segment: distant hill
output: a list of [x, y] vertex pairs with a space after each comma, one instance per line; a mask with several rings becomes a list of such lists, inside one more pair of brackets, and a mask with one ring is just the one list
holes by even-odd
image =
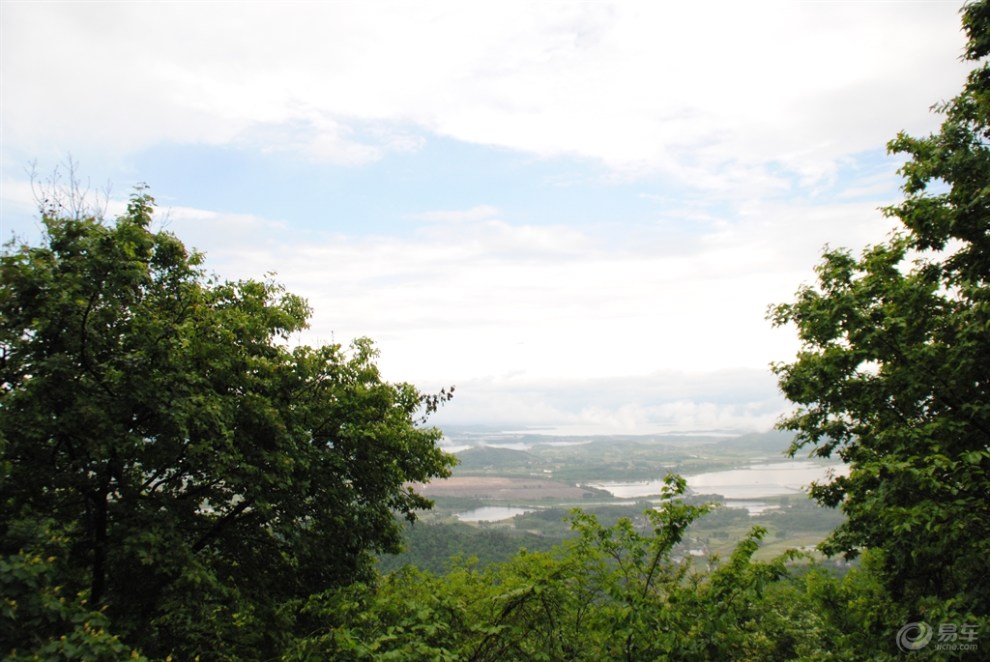
[[776, 430], [746, 434], [736, 437], [719, 441], [717, 445], [737, 449], [743, 449], [766, 453], [770, 456], [776, 456], [783, 457], [794, 437], [794, 433]]
[[496, 467], [500, 469], [530, 467], [543, 464], [544, 460], [537, 456], [527, 452], [511, 449], [486, 446], [480, 446], [461, 451], [456, 454], [460, 462], [458, 469], [465, 470], [475, 470]]

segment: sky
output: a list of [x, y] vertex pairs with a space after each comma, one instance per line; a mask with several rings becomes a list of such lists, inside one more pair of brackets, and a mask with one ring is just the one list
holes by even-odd
[[207, 254], [207, 268], [225, 278], [260, 278], [269, 272], [313, 307], [312, 325], [293, 342], [321, 344], [370, 336], [377, 344], [383, 376], [432, 392], [454, 384], [457, 396], [432, 420], [442, 427], [480, 426], [584, 434], [767, 430], [789, 408], [768, 366], [793, 360], [800, 348], [792, 328], [774, 329], [766, 319], [768, 305], [790, 301], [801, 284], [810, 284], [824, 245], [860, 250], [895, 227], [878, 210], [899, 200], [898, 158], [886, 154], [886, 143], [900, 131], [922, 135], [938, 129], [931, 106], [958, 93], [967, 72], [957, 2], [596, 2], [435, 2], [24, 2], [0, 0], [0, 234], [37, 242], [38, 218], [31, 186], [73, 161], [79, 181], [97, 194], [109, 191], [108, 213], [119, 211], [135, 183], [146, 182], [159, 207], [156, 223]]

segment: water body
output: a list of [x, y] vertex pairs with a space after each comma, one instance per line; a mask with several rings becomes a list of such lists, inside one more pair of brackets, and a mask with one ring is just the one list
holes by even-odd
[[748, 514], [752, 516], [760, 515], [767, 511], [779, 509], [779, 505], [766, 503], [762, 501], [727, 499], [724, 503], [725, 506], [731, 508], [738, 508], [747, 510]]
[[[846, 465], [826, 465], [810, 461], [788, 461], [790, 462], [756, 463], [744, 468], [704, 473], [685, 477], [688, 487], [697, 494], [716, 494], [728, 499], [738, 499], [743, 500], [805, 493], [811, 482], [826, 480], [829, 469], [841, 475], [847, 471]], [[653, 481], [633, 483], [591, 483], [590, 486], [603, 489], [620, 498], [639, 498], [659, 495], [664, 482], [659, 479]]]
[[512, 518], [517, 515], [535, 511], [537, 509], [503, 506], [486, 506], [456, 514], [455, 516], [462, 521], [469, 522], [492, 521], [499, 521]]

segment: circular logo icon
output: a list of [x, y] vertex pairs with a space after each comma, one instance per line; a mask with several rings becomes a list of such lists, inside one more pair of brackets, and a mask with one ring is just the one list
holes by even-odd
[[897, 645], [902, 652], [907, 652], [921, 649], [928, 645], [933, 636], [933, 628], [924, 622], [912, 622], [903, 626], [898, 632], [896, 637]]

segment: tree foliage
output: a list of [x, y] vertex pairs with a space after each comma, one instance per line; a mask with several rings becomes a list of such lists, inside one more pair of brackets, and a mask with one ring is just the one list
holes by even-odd
[[770, 590], [785, 579], [787, 556], [765, 564], [751, 559], [764, 532], [754, 528], [728, 560], [709, 559], [711, 567], [674, 556], [674, 549], [691, 522], [709, 510], [681, 500], [685, 480], [669, 476], [662, 504], [643, 513], [648, 525], [638, 528], [627, 517], [605, 527], [593, 516], [575, 509], [570, 521], [578, 537], [550, 552], [520, 552], [511, 561], [479, 569], [467, 563], [456, 567], [440, 577], [411, 567], [385, 577], [376, 585], [358, 585], [310, 600], [305, 609], [317, 627], [288, 654], [288, 660], [603, 660], [796, 659], [805, 651], [822, 652], [829, 625], [791, 618], [791, 612], [800, 613], [805, 593], [797, 588], [776, 603], [770, 601]]
[[375, 363], [376, 349], [364, 338], [350, 346], [291, 346], [290, 336], [307, 325], [307, 303], [270, 280], [221, 281], [203, 273], [201, 255], [187, 250], [173, 234], [151, 230], [154, 200], [141, 188], [131, 198], [126, 213], [111, 224], [86, 213], [58, 215], [59, 205], [43, 207], [44, 241], [39, 246], [8, 244], [0, 258], [0, 537], [3, 555], [25, 554], [29, 546], [16, 533], [47, 522], [52, 535], [65, 542], [56, 580], [66, 595], [81, 595], [87, 608], [105, 614], [119, 637], [150, 655], [190, 658], [200, 653], [249, 660], [278, 651], [294, 625], [293, 605], [311, 594], [370, 576], [373, 553], [397, 549], [401, 538], [396, 512], [410, 519], [431, 504], [407, 485], [448, 474], [454, 459], [437, 448], [440, 431], [420, 425], [450, 394], [425, 396], [410, 385], [383, 382]]
[[916, 613], [970, 613], [985, 616], [990, 612], [990, 430], [990, 70], [990, 6], [982, 2], [965, 6], [962, 20], [969, 38], [965, 57], [976, 64], [959, 96], [936, 108], [945, 116], [939, 132], [921, 139], [902, 134], [889, 143], [889, 151], [910, 157], [902, 169], [904, 201], [884, 210], [901, 225], [887, 242], [868, 248], [858, 258], [845, 250], [827, 250], [817, 270], [817, 284], [800, 289], [794, 302], [773, 307], [769, 315], [775, 324], [794, 324], [804, 345], [795, 362], [775, 366], [782, 392], [800, 407], [780, 423], [783, 428], [798, 433], [790, 453], [810, 445], [817, 456], [839, 455], [849, 466], [849, 474], [816, 486], [812, 494], [824, 504], [842, 507], [848, 517], [824, 545], [827, 552], [854, 555], [860, 548], [874, 548], [882, 559], [879, 568], [892, 595]]

